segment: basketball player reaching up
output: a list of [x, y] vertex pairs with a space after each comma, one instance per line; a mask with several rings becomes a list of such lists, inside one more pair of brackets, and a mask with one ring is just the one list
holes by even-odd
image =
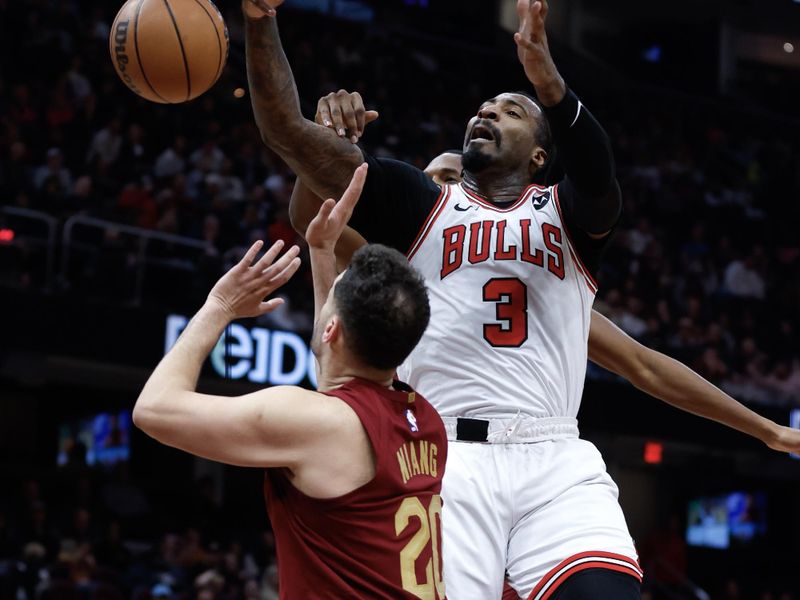
[[[403, 163], [364, 156], [360, 149], [327, 129], [301, 117], [292, 73], [279, 42], [276, 18], [263, 0], [244, 0], [248, 78], [255, 116], [264, 142], [280, 155], [318, 197], [338, 196], [355, 168], [365, 159], [371, 167], [362, 198], [349, 223], [371, 242], [381, 242], [403, 251], [425, 278], [431, 299], [431, 323], [420, 343], [397, 372], [428, 396], [443, 416], [449, 439], [449, 462], [444, 484], [444, 566], [449, 595], [457, 600], [500, 598], [505, 572], [511, 585], [523, 597], [638, 599], [641, 569], [617, 499], [618, 492], [595, 446], [578, 438], [577, 419], [586, 367], [591, 307], [596, 289], [594, 277], [603, 248], [622, 211], [608, 136], [564, 82], [550, 56], [544, 27], [548, 2], [519, 0], [520, 30], [515, 36], [521, 62], [539, 100], [520, 93], [502, 93], [484, 102], [468, 125], [464, 145], [464, 182], [439, 188], [418, 169]], [[567, 177], [548, 189], [531, 184], [553, 153], [555, 144]]]
[[[602, 314], [592, 310], [588, 344], [588, 356], [590, 360], [627, 380], [640, 390], [684, 411], [707, 418], [756, 438], [774, 451], [800, 453], [800, 430], [780, 425], [752, 411], [692, 370], [669, 356], [644, 346], [628, 335]], [[323, 124], [349, 138], [351, 132], [363, 132], [366, 126], [378, 117], [377, 111], [366, 111], [361, 94], [341, 90], [319, 99], [315, 122]], [[448, 150], [434, 158], [423, 171], [439, 186], [462, 182], [461, 150]], [[303, 237], [320, 201], [317, 197], [303, 197], [312, 193], [298, 178], [293, 194], [293, 223]], [[354, 252], [366, 244], [366, 240], [348, 225], [343, 231], [335, 250], [337, 264], [340, 270], [346, 269]], [[354, 143], [361, 137], [358, 133], [352, 133], [355, 138]]]
[[[293, 387], [274, 387], [236, 398], [215, 397], [194, 392], [203, 362], [231, 320], [264, 314], [282, 303], [278, 298], [264, 303], [264, 298], [286, 282], [300, 265], [296, 246], [277, 259], [283, 244], [278, 242], [256, 261], [260, 241], [214, 286], [206, 302], [148, 380], [133, 410], [134, 423], [158, 441], [202, 457], [234, 465], [266, 468], [265, 497], [276, 539], [281, 598], [424, 598], [444, 599], [440, 547], [442, 502], [439, 497], [448, 444], [441, 418], [424, 398], [392, 378], [395, 369], [415, 346], [429, 321], [429, 304], [424, 284], [401, 254], [383, 246], [367, 246], [357, 251], [348, 270], [337, 278], [333, 248], [354, 207], [366, 175], [366, 166], [361, 166], [340, 202], [326, 201], [308, 229], [315, 299], [315, 328], [312, 345], [319, 364], [319, 392]], [[416, 566], [421, 565], [426, 580], [418, 583]]]

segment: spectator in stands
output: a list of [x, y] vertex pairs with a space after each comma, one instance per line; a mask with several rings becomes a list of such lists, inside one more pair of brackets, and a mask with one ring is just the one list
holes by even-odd
[[174, 139], [171, 146], [167, 148], [157, 157], [154, 168], [154, 176], [160, 179], [169, 179], [183, 173], [186, 165], [185, 155], [187, 147], [187, 140], [184, 135], [178, 134]]
[[749, 298], [763, 300], [765, 293], [765, 284], [763, 279], [759, 273], [755, 270], [755, 261], [753, 255], [749, 255], [743, 260], [735, 260], [730, 263], [725, 270], [724, 285], [727, 292], [735, 296], [742, 298]]
[[54, 147], [47, 150], [45, 163], [36, 169], [33, 180], [34, 187], [38, 190], [43, 190], [49, 185], [54, 185], [56, 193], [65, 194], [70, 188], [72, 180], [72, 175], [69, 169], [65, 167], [62, 153], [59, 148]]

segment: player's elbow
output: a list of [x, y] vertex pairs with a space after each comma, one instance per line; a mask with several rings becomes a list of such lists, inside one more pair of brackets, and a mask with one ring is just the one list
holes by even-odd
[[285, 161], [296, 158], [303, 144], [308, 142], [309, 123], [301, 116], [295, 119], [293, 115], [283, 114], [278, 118], [272, 118], [258, 121], [258, 126], [261, 139], [263, 144], [281, 157]]
[[611, 230], [618, 223], [621, 216], [623, 206], [621, 189], [617, 180], [612, 175], [605, 192], [592, 202], [593, 214], [587, 226], [587, 232], [591, 234], [605, 233]]
[[135, 427], [147, 433], [149, 428], [149, 418], [145, 410], [141, 409], [137, 404], [132, 413], [132, 421]]
[[134, 425], [138, 428], [147, 433], [151, 426], [154, 419], [152, 410], [144, 404], [140, 398], [137, 402], [132, 412], [132, 420]]
[[135, 426], [149, 435], [153, 436], [154, 429], [156, 428], [159, 421], [159, 415], [157, 398], [153, 398], [146, 389], [140, 395], [135, 404], [132, 413], [132, 421]]

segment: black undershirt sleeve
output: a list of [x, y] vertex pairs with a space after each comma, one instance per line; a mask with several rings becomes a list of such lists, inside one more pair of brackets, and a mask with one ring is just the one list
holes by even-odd
[[558, 186], [558, 193], [566, 227], [581, 259], [594, 276], [599, 265], [599, 261], [612, 236], [608, 235], [600, 239], [594, 239], [588, 234], [605, 234], [614, 230], [620, 218], [622, 210], [621, 192], [616, 177], [614, 160], [609, 137], [595, 118], [569, 89], [564, 98], [558, 105], [544, 109], [551, 128], [556, 149], [556, 160], [565, 173], [565, 178]]
[[440, 195], [441, 191], [421, 170], [406, 163], [390, 159], [376, 158], [365, 154], [365, 161], [370, 165], [364, 189], [349, 224], [354, 229], [360, 233], [369, 243], [380, 243], [396, 249], [403, 253], [407, 253]]

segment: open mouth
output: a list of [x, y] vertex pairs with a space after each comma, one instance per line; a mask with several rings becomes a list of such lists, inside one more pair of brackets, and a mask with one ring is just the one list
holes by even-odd
[[482, 125], [476, 125], [473, 129], [470, 136], [470, 141], [479, 140], [492, 141], [493, 143], [496, 139], [495, 136], [491, 130], [487, 127]]

